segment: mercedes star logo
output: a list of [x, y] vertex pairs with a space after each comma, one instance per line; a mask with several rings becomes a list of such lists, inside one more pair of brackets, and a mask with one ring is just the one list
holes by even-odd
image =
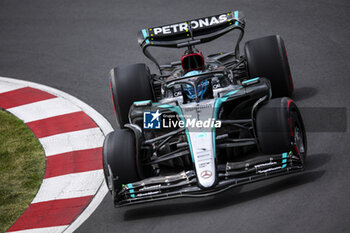
[[200, 175], [201, 175], [202, 178], [207, 179], [211, 177], [212, 176], [212, 172], [208, 170], [203, 170], [205, 171], [202, 171]]

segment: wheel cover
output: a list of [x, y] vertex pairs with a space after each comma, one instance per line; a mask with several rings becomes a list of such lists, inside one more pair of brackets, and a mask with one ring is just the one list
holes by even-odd
[[305, 150], [304, 143], [303, 134], [300, 129], [299, 126], [295, 126], [294, 131], [294, 142], [301, 156], [302, 154], [303, 156], [304, 157]]
[[114, 180], [112, 171], [110, 165], [108, 165], [108, 169], [109, 173], [108, 171], [109, 174], [107, 178], [108, 180], [108, 187], [111, 192], [113, 200], [115, 199], [116, 195], [116, 193], [114, 185]]

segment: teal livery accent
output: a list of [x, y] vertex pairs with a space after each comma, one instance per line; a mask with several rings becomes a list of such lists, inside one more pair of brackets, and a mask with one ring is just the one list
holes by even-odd
[[283, 158], [282, 163], [282, 165], [283, 163], [282, 168], [284, 168], [288, 165], [286, 164], [287, 162], [287, 152], [286, 152], [282, 154], [282, 158]]
[[[213, 116], [214, 120], [217, 120], [219, 108], [221, 107], [222, 103], [226, 101], [229, 97], [233, 95], [240, 90], [234, 90], [227, 93], [222, 97], [217, 98], [214, 104], [214, 112]], [[216, 158], [216, 130], [215, 126], [212, 130], [213, 140], [214, 158]]]
[[[186, 121], [183, 115], [181, 108], [178, 106], [174, 106], [167, 104], [163, 104], [156, 107], [162, 108], [166, 108], [177, 113], [183, 122], [186, 124]], [[188, 129], [186, 129], [185, 132], [188, 142], [190, 150], [192, 160], [194, 163], [194, 158], [192, 146], [190, 138], [188, 131]]]
[[189, 134], [188, 129], [186, 129], [185, 132], [188, 142], [190, 150], [192, 161], [193, 163], [194, 161], [194, 157], [193, 152], [192, 145]]
[[[234, 19], [237, 20], [238, 20], [238, 14], [239, 12], [238, 11], [234, 11]], [[237, 26], [240, 24], [236, 21], [235, 24]]]
[[198, 75], [200, 72], [196, 70], [192, 71], [191, 71], [185, 74], [183, 77], [189, 77], [194, 75]]
[[245, 84], [259, 80], [259, 77], [257, 77], [255, 78], [243, 81], [242, 84]]
[[146, 104], [151, 103], [151, 100], [145, 100], [141, 101], [137, 101], [133, 102], [133, 104], [138, 105]]
[[217, 98], [214, 105], [214, 120], [216, 120], [217, 119], [218, 111], [222, 103], [226, 101], [228, 98], [240, 90], [235, 90], [231, 91], [227, 93], [222, 97]]
[[145, 39], [146, 37], [147, 39], [147, 33], [146, 29], [142, 29], [142, 33]]
[[129, 190], [130, 196], [130, 197], [134, 198], [135, 196], [136, 195], [132, 193], [134, 193], [134, 189], [132, 189], [133, 187], [132, 183], [130, 183], [126, 185]]
[[138, 104], [147, 103], [151, 100], [146, 100], [142, 101], [136, 101], [133, 103]]
[[150, 39], [146, 39], [145, 41], [148, 45], [150, 43], [149, 40]]

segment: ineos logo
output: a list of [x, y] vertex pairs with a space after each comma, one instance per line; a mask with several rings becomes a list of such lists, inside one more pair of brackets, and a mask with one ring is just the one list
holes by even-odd
[[208, 170], [203, 170], [205, 171], [202, 171], [200, 175], [201, 175], [202, 178], [207, 179], [211, 177], [212, 176], [212, 172]]

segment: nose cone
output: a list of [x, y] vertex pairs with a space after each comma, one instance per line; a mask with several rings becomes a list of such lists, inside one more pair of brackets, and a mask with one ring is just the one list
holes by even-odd
[[[215, 146], [214, 148], [212, 124], [206, 124], [205, 122], [212, 120], [213, 112], [213, 106], [212, 100], [200, 102], [203, 104], [194, 103], [188, 104], [183, 110], [186, 121], [193, 124], [188, 124], [187, 131], [187, 139], [190, 146], [191, 153], [192, 157], [192, 161], [195, 165], [196, 173], [198, 182], [198, 186], [202, 188], [209, 188], [216, 184]], [[196, 123], [198, 121], [202, 121], [201, 127], [198, 127]]]
[[212, 187], [215, 183], [216, 179], [216, 170], [213, 145], [212, 131], [206, 132], [189, 132], [189, 136], [192, 144], [192, 152], [193, 158], [195, 165], [198, 182], [198, 186], [206, 188]]

